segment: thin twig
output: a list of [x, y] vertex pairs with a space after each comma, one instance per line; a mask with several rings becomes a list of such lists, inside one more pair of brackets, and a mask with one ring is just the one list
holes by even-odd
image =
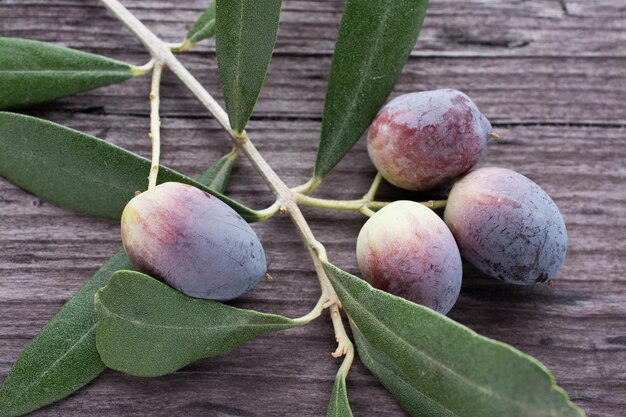
[[376, 212], [372, 210], [365, 205], [362, 205], [359, 209], [359, 213], [360, 213], [368, 217], [372, 217]]
[[378, 172], [370, 187], [370, 188], [363, 198], [368, 203], [374, 200], [375, 198], [376, 193], [381, 183], [383, 178], [379, 171]]
[[152, 155], [148, 189], [153, 189], [156, 185], [159, 167], [160, 151], [160, 118], [159, 114], [160, 98], [160, 87], [163, 64], [156, 60], [153, 70], [150, 97], [150, 105], [151, 109], [150, 116], [150, 134], [149, 134], [152, 145]]
[[337, 358], [347, 354], [349, 351], [353, 350], [352, 343], [346, 333], [343, 323], [341, 315], [339, 309], [338, 304], [333, 304], [329, 309], [335, 333], [336, 340], [338, 344], [336, 351], [331, 355], [336, 358]]

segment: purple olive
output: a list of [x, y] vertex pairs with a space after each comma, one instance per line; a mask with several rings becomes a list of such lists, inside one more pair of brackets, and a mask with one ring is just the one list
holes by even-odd
[[363, 277], [374, 287], [430, 308], [444, 314], [450, 311], [457, 299], [460, 291], [462, 276], [462, 265], [459, 251], [452, 235], [444, 223], [433, 211], [418, 203], [410, 201], [396, 201], [381, 209], [368, 220], [360, 231], [357, 241], [357, 260]]
[[489, 167], [478, 169], [461, 178], [453, 187], [450, 193], [444, 215], [444, 219], [456, 239], [463, 257], [484, 273], [507, 282], [517, 284], [531, 284], [545, 282], [555, 276], [565, 258], [567, 243], [567, 233], [563, 219], [555, 203], [537, 184], [520, 174], [504, 168]]
[[234, 210], [217, 198], [193, 186], [168, 181], [134, 197], [124, 209], [121, 222], [122, 238], [126, 252], [134, 265], [140, 270], [193, 297], [217, 300], [229, 300], [239, 296], [254, 286], [265, 276], [267, 267], [263, 248], [255, 232]]
[[370, 127], [367, 138], [368, 152], [375, 167], [388, 182], [403, 189], [419, 191], [430, 189], [442, 184], [466, 172], [476, 164], [484, 149], [492, 131], [490, 123], [469, 97], [460, 91], [448, 89], [406, 94], [395, 98], [382, 108]]

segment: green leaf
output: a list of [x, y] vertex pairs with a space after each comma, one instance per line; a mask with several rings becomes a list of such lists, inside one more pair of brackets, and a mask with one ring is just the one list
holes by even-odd
[[197, 180], [199, 182], [205, 185], [209, 188], [218, 192], [224, 193], [235, 161], [239, 153], [235, 148], [233, 151], [221, 157], [204, 172]]
[[[86, 134], [48, 121], [14, 113], [0, 112], [0, 175], [30, 192], [55, 203], [91, 215], [119, 220], [126, 204], [134, 195], [135, 191], [145, 190], [151, 161], [107, 142]], [[230, 206], [249, 222], [260, 219], [254, 211], [203, 185], [169, 168], [161, 167], [158, 176], [158, 183], [173, 181], [190, 184], [216, 196]]]
[[75, 391], [93, 379], [105, 369], [105, 365], [101, 361], [95, 345], [97, 319], [93, 305], [93, 297], [97, 290], [104, 285], [115, 270], [132, 268], [131, 264], [123, 251], [119, 251], [92, 276], [46, 325], [22, 352], [16, 361], [0, 390], [0, 416], [6, 417], [22, 415], [63, 398]]
[[[4, 384], [0, 389], [0, 416], [14, 416], [24, 414], [61, 399], [75, 391], [93, 379], [105, 369], [96, 348], [95, 326], [97, 319], [93, 303], [95, 293], [107, 283], [113, 272], [133, 268], [124, 251], [120, 250], [103, 265], [44, 327], [18, 358]], [[215, 184], [216, 179], [220, 187], [225, 187], [227, 179], [224, 178], [223, 169], [214, 169], [223, 165], [223, 156], [197, 180], [206, 185]], [[225, 155], [234, 160], [235, 151]]]
[[216, 0], [216, 50], [219, 76], [223, 92], [226, 108], [232, 129], [236, 132], [243, 132], [252, 112], [266, 76], [276, 40], [280, 17], [281, 0]]
[[101, 56], [62, 47], [43, 42], [13, 38], [0, 38], [0, 109], [6, 109], [26, 106], [43, 102], [108, 85], [121, 82], [140, 74], [130, 65]]
[[314, 182], [318, 183], [334, 168], [361, 136], [371, 122], [391, 91], [417, 39], [429, 0], [347, 0], [340, 26], [331, 68], [324, 106], [320, 142], [315, 165]]
[[337, 375], [335, 381], [331, 395], [331, 397], [327, 411], [327, 417], [352, 417], [353, 415], [348, 401], [346, 383], [345, 378], [345, 374], [340, 371]]
[[373, 288], [364, 281], [339, 269], [328, 262], [324, 267], [349, 317], [359, 356], [363, 362], [412, 416], [445, 416], [518, 417], [541, 416], [580, 417], [585, 413], [570, 402], [566, 393], [556, 384], [552, 375], [540, 362], [508, 345], [482, 336], [434, 311]]
[[110, 368], [137, 376], [159, 376], [173, 372], [199, 359], [219, 355], [234, 349], [252, 338], [267, 333], [296, 327], [300, 325], [297, 321], [281, 316], [240, 309], [215, 301], [192, 298], [144, 274], [130, 271], [119, 271], [114, 274], [107, 285], [96, 294], [95, 303], [98, 320], [96, 339], [97, 347], [103, 361]]
[[212, 2], [189, 30], [186, 36], [185, 43], [192, 45], [200, 41], [214, 36], [215, 32], [216, 3]]

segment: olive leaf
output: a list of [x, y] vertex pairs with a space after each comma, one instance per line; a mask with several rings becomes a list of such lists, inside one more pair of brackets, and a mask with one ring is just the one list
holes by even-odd
[[332, 62], [324, 106], [320, 142], [314, 172], [314, 183], [318, 183], [334, 168], [361, 136], [371, 122], [391, 91], [417, 39], [429, 0], [347, 0], [340, 26]]
[[302, 324], [282, 316], [235, 308], [215, 301], [192, 298], [144, 274], [131, 271], [120, 271], [113, 274], [107, 286], [96, 293], [95, 304], [98, 321], [96, 332], [96, 345], [103, 361], [110, 368], [137, 376], [159, 376], [173, 372], [199, 359], [219, 355], [232, 350], [254, 337], [267, 333], [292, 328]]
[[212, 2], [188, 31], [185, 39], [184, 44], [188, 45], [188, 48], [202, 40], [212, 37], [215, 33], [216, 9], [216, 3]]
[[[63, 398], [80, 388], [93, 379], [106, 368], [102, 362], [96, 348], [96, 340], [95, 327], [97, 320], [93, 302], [96, 292], [106, 284], [113, 273], [119, 270], [128, 270], [133, 267], [124, 251], [120, 250], [103, 265], [59, 311], [44, 327], [19, 356], [4, 383], [0, 388], [0, 416], [15, 416], [27, 413]], [[236, 153], [231, 152], [211, 165], [198, 181], [221, 192], [225, 189], [229, 176], [224, 174], [224, 157], [234, 161]]]
[[204, 184], [209, 188], [218, 192], [224, 193], [231, 174], [234, 163], [238, 155], [238, 149], [232, 149], [234, 150], [222, 156], [205, 171], [197, 180], [200, 183]]
[[22, 415], [63, 398], [86, 384], [100, 374], [106, 368], [100, 358], [95, 346], [96, 315], [93, 307], [93, 297], [97, 290], [105, 285], [114, 271], [133, 267], [123, 251], [119, 251], [97, 271], [45, 326], [21, 353], [0, 389], [0, 415], [5, 417]]
[[553, 376], [540, 362], [508, 345], [482, 336], [434, 311], [373, 288], [364, 281], [339, 269], [331, 264], [325, 262], [324, 267], [349, 317], [359, 356], [363, 362], [412, 416], [449, 416], [514, 417], [541, 416], [582, 417], [585, 413], [570, 402], [566, 393], [556, 384]]
[[[137, 192], [147, 188], [147, 174], [150, 169], [150, 161], [119, 147], [92, 136], [48, 121], [14, 113], [0, 112], [0, 175], [30, 192], [55, 203], [91, 215], [119, 220], [126, 204]], [[227, 197], [169, 168], [161, 167], [158, 176], [159, 183], [172, 181], [190, 184], [216, 196], [230, 206], [249, 222], [258, 221], [259, 217], [254, 211]]]
[[77, 93], [124, 81], [142, 73], [136, 67], [98, 55], [83, 52], [33, 40], [10, 38], [0, 38], [0, 109], [6, 109], [26, 106], [52, 100]]
[[353, 415], [348, 401], [346, 383], [346, 375], [340, 370], [336, 377], [331, 395], [331, 398], [327, 410], [326, 417], [352, 417]]
[[271, 59], [278, 31], [280, 16], [281, 0], [216, 0], [216, 49], [218, 70], [226, 107], [232, 129], [236, 132], [242, 133], [251, 115], [266, 76]]

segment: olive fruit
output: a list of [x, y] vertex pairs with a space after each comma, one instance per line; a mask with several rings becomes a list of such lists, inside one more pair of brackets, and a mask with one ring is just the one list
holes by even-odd
[[258, 237], [252, 229], [233, 209], [217, 198], [195, 187], [181, 183], [169, 182], [159, 185], [134, 197], [127, 205], [122, 213], [121, 228], [124, 248], [133, 264], [140, 270], [192, 297], [220, 300], [228, 300], [238, 297], [263, 279], [267, 269], [264, 251]]
[[452, 235], [444, 223], [433, 211], [418, 203], [410, 201], [396, 201], [381, 209], [368, 220], [360, 231], [357, 241], [357, 259], [362, 276], [374, 287], [430, 308], [444, 314], [450, 310], [456, 301], [460, 292], [462, 275], [462, 264], [459, 251]]
[[476, 164], [484, 149], [492, 130], [490, 123], [469, 97], [460, 91], [449, 89], [433, 90], [402, 95], [392, 100], [381, 109], [370, 127], [367, 137], [367, 146], [369, 155], [376, 168], [387, 181], [396, 186], [407, 190], [422, 191], [436, 187], [466, 172]]
[[444, 220], [452, 232], [459, 246], [462, 256], [481, 271], [491, 276], [510, 283], [519, 284], [531, 284], [543, 282], [554, 277], [564, 260], [567, 246], [567, 233], [563, 219], [555, 203], [538, 185], [523, 175], [504, 168], [489, 167], [475, 170], [462, 178], [454, 185], [450, 193], [444, 215]]

